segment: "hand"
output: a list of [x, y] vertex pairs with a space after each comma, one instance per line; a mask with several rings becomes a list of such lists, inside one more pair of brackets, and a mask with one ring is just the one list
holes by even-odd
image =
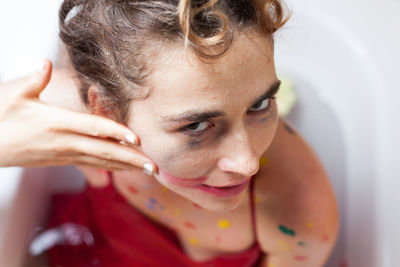
[[128, 170], [136, 168], [143, 168], [145, 163], [149, 174], [149, 166], [154, 173], [156, 166], [143, 153], [138, 150], [139, 140], [129, 128], [110, 119], [90, 114], [82, 113], [46, 104], [39, 100], [39, 96], [50, 80], [52, 68], [52, 63], [46, 59], [42, 70], [25, 79], [0, 85], [0, 92], [3, 96], [0, 99], [0, 167], [11, 166], [33, 167], [63, 165], [82, 165], [111, 170]]

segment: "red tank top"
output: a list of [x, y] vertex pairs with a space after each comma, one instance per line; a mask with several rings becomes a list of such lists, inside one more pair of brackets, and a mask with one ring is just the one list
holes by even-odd
[[[263, 256], [257, 240], [250, 249], [237, 254], [225, 254], [204, 262], [195, 262], [185, 254], [174, 231], [150, 219], [138, 211], [125, 200], [114, 188], [111, 172], [109, 174], [111, 183], [106, 187], [100, 189], [87, 186], [85, 190], [78, 194], [60, 194], [53, 197], [52, 206], [52, 212], [48, 228], [52, 228], [67, 222], [84, 226], [88, 228], [94, 238], [94, 245], [56, 245], [46, 252], [50, 266], [77, 267], [99, 266], [104, 267], [159, 266], [181, 266], [206, 267], [210, 266], [222, 267], [227, 266], [231, 267], [236, 266], [258, 266]], [[253, 200], [254, 177], [250, 184], [250, 200], [253, 231], [256, 237], [254, 205]]]

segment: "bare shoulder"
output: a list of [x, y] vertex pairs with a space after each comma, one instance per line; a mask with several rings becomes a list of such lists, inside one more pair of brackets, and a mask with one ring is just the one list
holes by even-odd
[[322, 165], [310, 147], [294, 129], [281, 119], [274, 139], [269, 149], [264, 153], [260, 170], [256, 177], [255, 183], [256, 209], [257, 237], [262, 249], [270, 255], [280, 256], [289, 260], [300, 262], [307, 261], [304, 266], [319, 266], [310, 263], [323, 260], [328, 255], [336, 240], [338, 228], [338, 211], [332, 187]]

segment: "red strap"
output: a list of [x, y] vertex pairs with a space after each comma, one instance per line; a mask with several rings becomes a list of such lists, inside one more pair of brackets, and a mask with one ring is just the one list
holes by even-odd
[[255, 180], [254, 176], [251, 177], [250, 186], [250, 199], [251, 215], [253, 231], [255, 237], [257, 242], [256, 221], [255, 214], [255, 210], [254, 199], [255, 201], [254, 192], [254, 180]]

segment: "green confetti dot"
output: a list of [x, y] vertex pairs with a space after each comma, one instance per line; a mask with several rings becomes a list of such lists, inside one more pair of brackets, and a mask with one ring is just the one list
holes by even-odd
[[295, 234], [294, 230], [288, 228], [282, 225], [279, 225], [279, 230], [285, 234], [291, 236], [295, 236]]
[[301, 241], [299, 242], [298, 243], [299, 246], [304, 246], [306, 244], [302, 241]]

